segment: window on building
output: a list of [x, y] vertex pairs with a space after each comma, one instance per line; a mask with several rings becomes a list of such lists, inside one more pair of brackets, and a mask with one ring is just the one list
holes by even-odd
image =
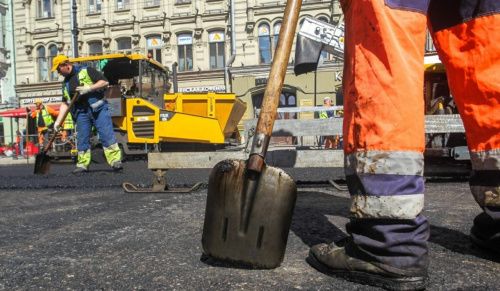
[[160, 6], [161, 1], [159, 0], [146, 0], [145, 5], [145, 7], [151, 7]]
[[94, 14], [101, 13], [102, 1], [103, 0], [89, 0], [88, 13], [90, 14]]
[[[278, 108], [291, 107], [297, 107], [297, 102], [296, 93], [291, 91], [282, 91], [280, 95], [279, 103]], [[264, 92], [252, 95], [252, 103], [254, 108], [254, 112], [257, 112], [261, 107], [263, 102], [264, 96]], [[278, 113], [277, 119], [297, 119], [297, 113], [293, 112], [286, 112], [284, 113]], [[258, 117], [256, 113], [255, 117]]]
[[179, 40], [177, 41], [178, 47], [178, 65], [179, 71], [189, 71], [193, 69], [193, 63], [192, 40], [192, 35], [190, 34], [179, 34], [177, 38]]
[[116, 10], [129, 10], [130, 8], [130, 0], [116, 0]]
[[40, 18], [49, 18], [53, 17], [53, 13], [52, 0], [37, 0], [37, 17]]
[[280, 22], [278, 22], [274, 24], [273, 29], [273, 55], [275, 51], [276, 51], [279, 38], [279, 34], [281, 27], [282, 23]]
[[155, 36], [150, 36], [146, 38], [146, 49], [148, 57], [150, 56], [152, 58], [161, 63], [162, 61], [162, 50], [163, 42], [160, 35], [153, 35]]
[[209, 41], [210, 65], [210, 69], [219, 69], [224, 68], [225, 58], [225, 36], [223, 31], [215, 31], [209, 33]]
[[46, 50], [44, 46], [39, 46], [36, 51], [37, 61], [37, 66], [38, 80], [39, 82], [43, 82], [48, 81], [48, 65], [46, 55]]
[[[291, 92], [282, 92], [280, 96], [279, 107], [278, 105], [279, 108], [288, 107], [297, 107], [295, 93]], [[283, 113], [283, 112], [278, 114], [277, 119], [296, 119], [297, 117], [297, 113], [295, 112], [287, 112]]]
[[[58, 54], [57, 46], [53, 44], [48, 47], [49, 54], [48, 57], [48, 67], [51, 67], [52, 65], [53, 58]], [[58, 75], [57, 71], [55, 72], [50, 72], [50, 81], [57, 81], [58, 79]]]
[[120, 38], [116, 39], [117, 49], [117, 50], [122, 51], [132, 50], [131, 49], [132, 47], [131, 42], [131, 38], [127, 37], [123, 37], [125, 38]]
[[259, 63], [262, 64], [267, 64], [271, 63], [271, 48], [270, 29], [268, 24], [260, 24], [258, 28], [259, 48]]
[[103, 53], [102, 41], [92, 41], [88, 43], [89, 55], [99, 55]]

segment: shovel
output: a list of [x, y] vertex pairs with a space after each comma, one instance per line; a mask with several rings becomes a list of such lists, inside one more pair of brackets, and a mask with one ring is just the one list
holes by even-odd
[[[47, 153], [55, 139], [58, 133], [59, 132], [54, 132], [50, 139], [41, 152], [36, 155], [35, 161], [34, 174], [43, 175], [48, 174], [50, 167], [50, 157]], [[78, 97], [78, 92], [75, 92], [66, 111], [63, 116], [61, 120], [61, 124], [63, 124], [67, 115]]]
[[296, 186], [292, 178], [281, 169], [265, 165], [265, 157], [271, 136], [281, 91], [283, 84], [294, 36], [302, 0], [288, 0], [285, 10], [278, 43], [264, 96], [263, 103], [257, 124], [250, 155], [248, 160], [226, 160], [217, 164], [211, 171], [208, 184], [208, 192], [202, 240], [203, 249], [206, 256], [220, 261], [252, 268], [274, 268], [279, 266], [283, 260], [296, 197]]

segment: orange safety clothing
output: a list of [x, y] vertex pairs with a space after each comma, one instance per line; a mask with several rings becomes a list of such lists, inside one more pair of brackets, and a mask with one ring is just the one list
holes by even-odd
[[424, 204], [423, 153], [425, 144], [424, 125], [424, 101], [422, 89], [424, 84], [424, 48], [428, 23], [440, 57], [447, 70], [450, 86], [465, 127], [474, 172], [470, 182], [475, 199], [490, 217], [500, 225], [500, 74], [500, 10], [500, 2], [496, 0], [432, 0], [428, 1], [418, 0], [341, 0], [345, 18], [345, 57], [343, 81], [344, 95], [344, 135], [345, 173], [351, 197], [350, 222], [346, 228], [352, 239], [345, 248], [349, 256], [369, 261], [383, 269], [408, 276], [423, 273], [427, 266], [427, 242], [430, 232], [428, 220], [421, 214]]
[[47, 133], [48, 126], [50, 126], [50, 124], [46, 124], [45, 120], [44, 123], [43, 121], [44, 126], [39, 126], [40, 123], [37, 121], [41, 118], [44, 120], [43, 115], [48, 113], [53, 119], [54, 121], [57, 117], [59, 112], [58, 111], [51, 108], [52, 107], [42, 105], [40, 109], [36, 109], [31, 112], [30, 116], [36, 120], [37, 122], [38, 144], [41, 146], [43, 146], [45, 142]]
[[[39, 109], [36, 109], [32, 111], [30, 115], [31, 117], [32, 118], [37, 119], [40, 113], [40, 111], [45, 110], [49, 115], [53, 117], [54, 121], [56, 119], [59, 113], [58, 111], [48, 106], [45, 106], [41, 105], [43, 106]], [[45, 131], [50, 124], [45, 124], [45, 126], [37, 126], [37, 130], [40, 132], [41, 131]]]

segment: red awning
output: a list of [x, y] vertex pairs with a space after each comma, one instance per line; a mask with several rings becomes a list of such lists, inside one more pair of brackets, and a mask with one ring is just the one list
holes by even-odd
[[15, 109], [11, 109], [0, 112], [0, 116], [3, 117], [7, 117], [22, 118], [26, 118], [26, 108], [17, 108]]
[[[26, 108], [22, 107], [24, 108], [21, 108], [11, 109], [0, 112], [0, 117], [4, 117], [21, 118], [26, 118]], [[59, 111], [59, 103], [58, 105], [54, 105], [50, 104], [52, 105], [45, 105], [57, 111]], [[35, 107], [30, 107], [31, 110], [35, 110]]]

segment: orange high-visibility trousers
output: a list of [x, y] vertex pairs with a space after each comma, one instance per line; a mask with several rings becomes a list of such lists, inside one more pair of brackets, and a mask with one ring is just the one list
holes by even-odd
[[450, 7], [448, 1], [432, 1], [429, 7], [429, 25], [439, 56], [446, 68], [451, 91], [464, 124], [468, 146], [471, 154], [471, 161], [474, 172], [470, 182], [473, 195], [480, 206], [500, 207], [500, 56], [500, 1], [478, 1], [478, 5], [470, 7], [461, 7], [457, 4], [451, 5], [461, 9], [462, 17], [471, 16], [467, 22], [460, 22], [455, 18], [446, 17], [446, 12]]
[[423, 91], [424, 69], [423, 63], [426, 28], [428, 20], [441, 58], [447, 69], [450, 85], [465, 126], [475, 175], [471, 180], [472, 191], [481, 206], [500, 223], [500, 200], [499, 195], [500, 163], [499, 136], [500, 132], [499, 77], [500, 62], [499, 5], [497, 0], [470, 0], [466, 1], [432, 0], [427, 15], [427, 0], [343, 0], [342, 5], [345, 16], [344, 113], [344, 129], [345, 172], [351, 197], [350, 222], [346, 229], [353, 238], [345, 249], [349, 255], [374, 262], [384, 269], [408, 275], [420, 273], [427, 265], [427, 242], [429, 235], [429, 224], [421, 213], [424, 203], [423, 157], [424, 143], [424, 102]]

